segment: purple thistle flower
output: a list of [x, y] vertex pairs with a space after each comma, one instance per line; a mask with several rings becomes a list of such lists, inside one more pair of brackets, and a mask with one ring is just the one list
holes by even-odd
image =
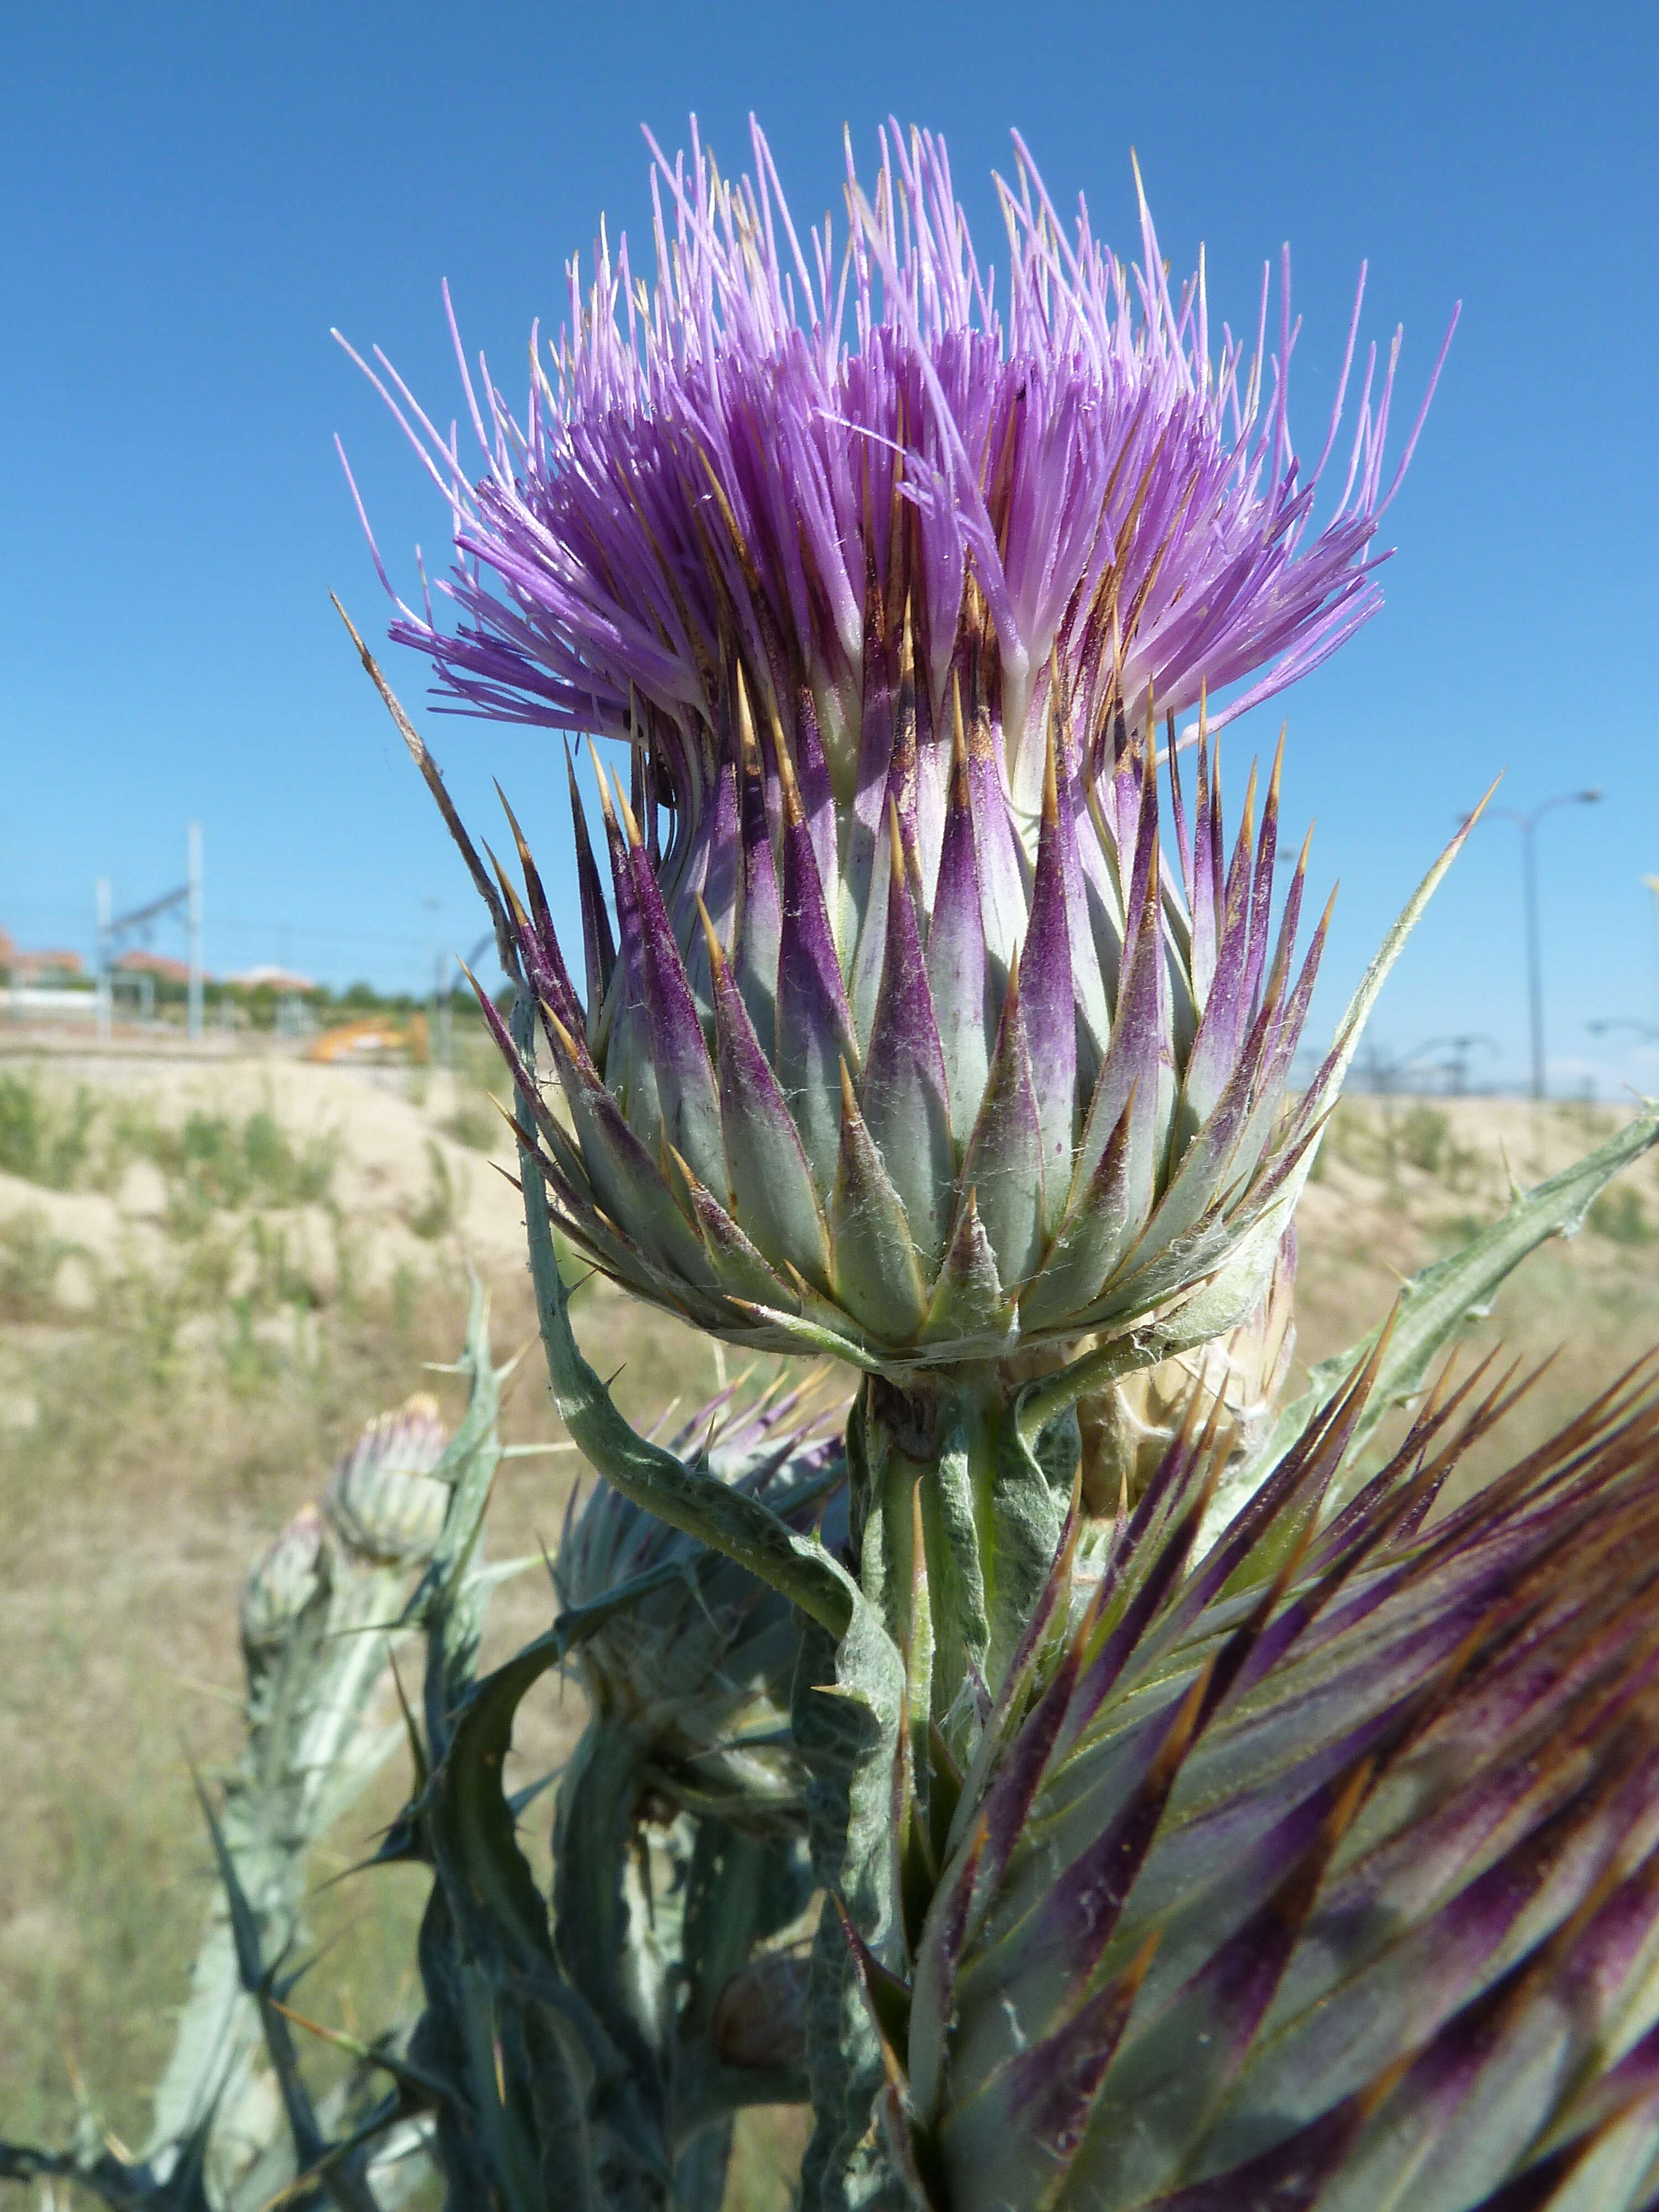
[[[452, 697], [477, 712], [629, 739], [631, 794], [599, 777], [615, 930], [576, 799], [586, 997], [579, 999], [522, 837], [526, 906], [507, 891], [568, 1117], [541, 1116], [544, 1165], [560, 1225], [610, 1273], [714, 1331], [761, 1345], [830, 1348], [885, 1370], [1007, 1357], [1017, 1346], [1121, 1329], [1217, 1277], [1245, 1243], [1249, 1264], [1200, 1305], [1203, 1334], [1230, 1328], [1264, 1287], [1316, 1124], [1279, 1113], [1323, 939], [1292, 969], [1304, 869], [1272, 926], [1279, 775], [1226, 859], [1206, 694], [1256, 673], [1232, 714], [1316, 664], [1376, 608], [1376, 533], [1397, 344], [1379, 392], [1370, 362], [1340, 501], [1322, 530], [1310, 518], [1347, 387], [1358, 308], [1320, 464], [1304, 473], [1289, 434], [1287, 302], [1267, 394], [1261, 325], [1252, 359], [1228, 332], [1212, 363], [1202, 273], [1174, 301], [1142, 201], [1144, 273], [1127, 271], [1079, 219], [1069, 242], [1022, 147], [1004, 204], [1012, 274], [1005, 304], [975, 258], [939, 141], [893, 134], [872, 198], [848, 170], [849, 241], [837, 262], [827, 224], [803, 252], [758, 131], [753, 181], [726, 185], [700, 151], [655, 176], [657, 290], [635, 284], [624, 240], [585, 299], [572, 264], [570, 319], [516, 423], [483, 368], [467, 400], [488, 468], [475, 486], [388, 365], [380, 384], [453, 506], [460, 563], [447, 584], [459, 629], [404, 606], [392, 634], [428, 655]], [[1197, 702], [1200, 728], [1191, 819], [1175, 760], [1175, 714]], [[1160, 851], [1157, 728], [1164, 711], [1177, 861]]]
[[790, 725], [799, 683], [810, 688], [839, 793], [855, 774], [874, 583], [892, 625], [910, 607], [933, 726], [943, 726], [972, 577], [997, 644], [992, 705], [1023, 819], [1035, 819], [1043, 768], [1040, 698], [1056, 655], [1083, 725], [1100, 731], [1121, 702], [1133, 725], [1149, 691], [1174, 711], [1265, 669], [1213, 727], [1316, 666], [1381, 605], [1371, 542], [1413, 449], [1428, 398], [1391, 478], [1383, 475], [1400, 337], [1378, 386], [1370, 348], [1340, 498], [1316, 530], [1315, 496], [1336, 441], [1355, 354], [1364, 270], [1328, 431], [1311, 471], [1295, 454], [1287, 409], [1292, 326], [1285, 256], [1276, 353], [1267, 361], [1267, 272], [1252, 353], [1226, 329], [1212, 361], [1204, 269], [1173, 299], [1143, 193], [1140, 267], [1129, 270], [1093, 236], [1083, 203], [1069, 238], [1018, 137], [1015, 185], [998, 180], [1012, 270], [1006, 303], [975, 255], [941, 140], [892, 126], [872, 198], [847, 161], [850, 237], [838, 258], [828, 220], [801, 246], [763, 134], [752, 128], [754, 178], [727, 184], [700, 149], [694, 124], [690, 164], [654, 154], [655, 292], [637, 282], [624, 238], [614, 259], [602, 234], [590, 289], [570, 263], [568, 320], [545, 358], [537, 340], [525, 421], [516, 421], [482, 362], [477, 386], [455, 345], [486, 471], [476, 484], [382, 355], [374, 377], [453, 508], [459, 565], [442, 586], [462, 618], [455, 633], [404, 605], [392, 635], [428, 653], [452, 696], [490, 715], [652, 741], [682, 805], [712, 773], [734, 655]]

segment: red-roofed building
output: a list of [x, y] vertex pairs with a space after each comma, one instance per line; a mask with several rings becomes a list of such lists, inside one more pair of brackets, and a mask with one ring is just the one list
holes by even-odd
[[313, 979], [278, 966], [267, 964], [257, 966], [228, 980], [247, 990], [269, 989], [279, 994], [303, 995], [313, 992], [318, 988]]
[[187, 963], [140, 949], [135, 949], [119, 954], [112, 963], [117, 974], [142, 975], [147, 974], [161, 981], [186, 984], [190, 973]]
[[6, 971], [14, 983], [30, 983], [53, 978], [81, 975], [85, 972], [81, 955], [70, 949], [26, 950], [20, 948], [4, 930], [0, 928], [0, 970]]

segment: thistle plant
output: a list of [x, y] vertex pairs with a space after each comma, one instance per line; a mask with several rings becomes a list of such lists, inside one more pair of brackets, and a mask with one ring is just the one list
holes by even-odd
[[[605, 872], [568, 754], [581, 958], [568, 957], [530, 842], [509, 812], [518, 875], [482, 860], [427, 749], [361, 644], [491, 913], [513, 1008], [480, 1001], [511, 1072], [530, 1267], [556, 1409], [603, 1484], [568, 1511], [546, 1633], [479, 1676], [495, 1390], [475, 1308], [469, 1417], [447, 1447], [422, 1407], [376, 1425], [249, 1583], [242, 1618], [254, 1712], [280, 1710], [306, 1624], [333, 1601], [339, 1549], [407, 1579], [427, 1649], [409, 1802], [376, 1856], [428, 1867], [419, 2024], [375, 2057], [397, 2099], [341, 2146], [299, 2143], [301, 2176], [368, 2212], [363, 2130], [422, 2113], [453, 2208], [717, 2212], [742, 2106], [809, 2100], [805, 2212], [1638, 2212], [1659, 2202], [1653, 1570], [1659, 1410], [1650, 1363], [1484, 1486], [1464, 1480], [1527, 1382], [1446, 1362], [1462, 1321], [1659, 1135], [1654, 1108], [1404, 1287], [1391, 1315], [1287, 1404], [1297, 1198], [1376, 993], [1451, 854], [1435, 863], [1370, 967], [1310, 1083], [1291, 1088], [1326, 930], [1299, 951], [1307, 850], [1277, 900], [1282, 752], [1224, 835], [1219, 732], [1329, 653], [1376, 609], [1376, 528], [1418, 435], [1385, 467], [1397, 351], [1367, 365], [1340, 496], [1315, 517], [1354, 362], [1358, 303], [1322, 448], [1305, 467], [1290, 432], [1288, 297], [1274, 356], [1210, 334], [1204, 272], [1172, 295], [1143, 198], [1138, 270], [1060, 220], [1018, 141], [1004, 292], [975, 255], [939, 142], [893, 133], [868, 194], [848, 163], [848, 240], [795, 231], [759, 132], [750, 179], [657, 156], [654, 290], [606, 246], [533, 374], [524, 419], [461, 362], [483, 469], [476, 483], [383, 360], [374, 374], [452, 508], [453, 626], [400, 603], [392, 636], [425, 655], [450, 706], [588, 737]], [[780, 1382], [636, 1433], [576, 1346], [554, 1240], [704, 1332], [761, 1353], [830, 1357], [854, 1395]], [[586, 1692], [586, 1726], [557, 1784], [550, 1892], [538, 1888], [520, 1834], [542, 1785], [504, 1780], [522, 1700], [558, 1668]], [[275, 2058], [287, 2033], [234, 1849], [216, 1828], [237, 1971]]]
[[[155, 2089], [150, 2137], [137, 2156], [116, 2149], [88, 2107], [76, 2147], [56, 2154], [0, 2144], [0, 2178], [70, 2177], [110, 2204], [248, 2212], [316, 2189], [319, 2167], [335, 2172], [338, 2201], [389, 2212], [430, 2178], [430, 2116], [386, 2089], [398, 2076], [415, 2021], [406, 2017], [352, 2050], [354, 2063], [334, 2087], [313, 2100], [282, 2007], [302, 1977], [306, 1911], [316, 1879], [315, 1854], [404, 1742], [389, 1680], [396, 1647], [417, 1633], [425, 1602], [412, 1604], [461, 1496], [464, 1511], [498, 1458], [483, 1302], [477, 1298], [463, 1369], [475, 1385], [470, 1417], [453, 1437], [426, 1393], [371, 1419], [334, 1467], [321, 1504], [303, 1505], [251, 1564], [237, 1606], [246, 1691], [244, 1740], [213, 1801], [201, 1795], [218, 1879], [168, 2061]], [[452, 1562], [461, 1575], [485, 1576], [473, 1546]]]
[[[170, 2062], [156, 2089], [149, 2155], [163, 2166], [206, 2124], [205, 2175], [223, 2202], [253, 2205], [293, 2174], [295, 2150], [283, 2124], [279, 2076], [271, 2070], [257, 1993], [247, 1987], [237, 1939], [239, 1903], [261, 1958], [280, 1960], [301, 1948], [315, 1845], [338, 1824], [399, 1747], [403, 1735], [387, 1706], [389, 1665], [412, 1583], [434, 1548], [456, 1479], [448, 1433], [429, 1395], [373, 1419], [335, 1467], [321, 1507], [304, 1505], [252, 1565], [238, 1607], [246, 1688], [247, 1732], [240, 1760], [227, 1779], [214, 1830], [232, 1877], [220, 1881]], [[409, 2158], [405, 2182], [413, 2183], [423, 2161]]]
[[[1018, 144], [1004, 301], [974, 254], [939, 143], [894, 132], [869, 195], [848, 164], [846, 250], [823, 228], [802, 246], [758, 131], [753, 178], [730, 185], [703, 155], [656, 167], [654, 291], [605, 244], [556, 346], [535, 339], [526, 416], [460, 363], [484, 470], [475, 484], [383, 357], [373, 374], [452, 507], [453, 626], [400, 602], [392, 635], [427, 656], [452, 706], [626, 743], [628, 777], [592, 759], [610, 896], [568, 754], [582, 956], [568, 959], [529, 842], [509, 810], [519, 877], [481, 861], [422, 742], [363, 650], [487, 900], [517, 997], [511, 1023], [481, 1001], [514, 1079], [526, 1217], [555, 1397], [574, 1439], [636, 1514], [649, 1514], [779, 1593], [803, 1615], [792, 1706], [794, 1753], [809, 1773], [813, 1874], [846, 1925], [821, 1920], [807, 1980], [769, 1970], [778, 2014], [801, 2012], [817, 2128], [802, 2180], [809, 2204], [1152, 2203], [1193, 2174], [1261, 2203], [1316, 2169], [1285, 2114], [1372, 2100], [1311, 2184], [1376, 2202], [1365, 2130], [1420, 2048], [1416, 2011], [1364, 2081], [1250, 2087], [1264, 2023], [1321, 1899], [1372, 1798], [1410, 1829], [1381, 1737], [1406, 1773], [1433, 1712], [1459, 1713], [1461, 1667], [1382, 1700], [1326, 1635], [1359, 1589], [1416, 1618], [1419, 1574], [1444, 1597], [1449, 1650], [1467, 1616], [1422, 1520], [1455, 1453], [1435, 1413], [1385, 1474], [1346, 1494], [1370, 1398], [1416, 1389], [1458, 1315], [1577, 1198], [1577, 1184], [1523, 1202], [1364, 1364], [1284, 1412], [1296, 1201], [1371, 1002], [1450, 854], [1410, 901], [1300, 1096], [1289, 1091], [1326, 929], [1298, 952], [1307, 851], [1275, 901], [1283, 751], [1224, 831], [1219, 731], [1327, 655], [1377, 606], [1376, 529], [1417, 437], [1384, 474], [1398, 341], [1379, 389], [1370, 358], [1340, 498], [1314, 518], [1353, 361], [1358, 302], [1322, 452], [1305, 467], [1290, 434], [1288, 300], [1271, 373], [1226, 332], [1212, 359], [1204, 272], [1173, 297], [1143, 198], [1141, 269], [1127, 272], [1079, 219], [1069, 235]], [[847, 1429], [848, 1543], [832, 1553], [746, 1491], [627, 1429], [574, 1345], [552, 1231], [620, 1283], [718, 1336], [758, 1351], [830, 1353], [860, 1375]], [[1336, 1670], [1338, 1769], [1312, 1776], [1266, 1747], [1322, 1663]], [[1559, 1494], [1522, 1469], [1502, 1494], [1532, 1533], [1540, 1498], [1586, 1499], [1567, 1443]], [[1506, 1505], [1458, 1524], [1484, 1570]], [[1495, 2186], [1539, 2147], [1516, 2136], [1483, 2169]], [[1149, 1945], [1167, 1917], [1183, 1932], [1161, 1979]], [[665, 1700], [677, 1717], [702, 1702], [689, 1667]], [[586, 1815], [561, 1810], [559, 1847], [579, 1856]], [[672, 1643], [634, 1648], [659, 1682]], [[1474, 1993], [1452, 1969], [1445, 2020]], [[596, 1729], [618, 1700], [595, 1675]]]
[[[526, 416], [461, 366], [486, 468], [474, 487], [388, 366], [372, 372], [453, 505], [456, 628], [401, 604], [392, 635], [428, 657], [451, 700], [471, 711], [626, 740], [629, 792], [594, 758], [611, 903], [571, 769], [582, 957], [567, 960], [541, 877], [514, 820], [522, 893], [498, 870], [503, 954], [534, 999], [556, 1096], [544, 1094], [492, 1006], [557, 1228], [617, 1281], [742, 1346], [832, 1353], [863, 1373], [849, 1440], [854, 1542], [938, 1718], [957, 1728], [972, 1676], [995, 1686], [1051, 1558], [1079, 1447], [1071, 1404], [1127, 1372], [1224, 1336], [1259, 1305], [1380, 968], [1303, 1097], [1287, 1097], [1326, 928], [1297, 956], [1306, 848], [1275, 916], [1280, 763], [1259, 802], [1254, 771], [1231, 844], [1223, 826], [1221, 725], [1318, 663], [1376, 608], [1375, 532], [1417, 434], [1385, 475], [1397, 344], [1379, 386], [1371, 351], [1340, 495], [1322, 524], [1314, 512], [1352, 368], [1358, 303], [1321, 456], [1304, 466], [1289, 433], [1289, 296], [1269, 389], [1262, 324], [1254, 356], [1225, 332], [1212, 360], [1203, 270], [1173, 298], [1143, 198], [1141, 270], [1128, 272], [1079, 218], [1068, 237], [1023, 149], [1001, 198], [1010, 249], [1006, 305], [975, 256], [937, 140], [886, 138], [872, 197], [848, 168], [848, 240], [839, 264], [829, 224], [802, 248], [757, 131], [753, 179], [732, 185], [703, 155], [656, 167], [656, 289], [605, 248], [556, 347], [535, 345]], [[914, 1493], [928, 1563], [927, 1620], [908, 1616]], [[1195, 760], [1182, 770], [1177, 717], [1197, 708]]]

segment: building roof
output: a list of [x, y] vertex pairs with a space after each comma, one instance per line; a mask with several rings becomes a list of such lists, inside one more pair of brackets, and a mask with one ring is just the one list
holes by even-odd
[[186, 963], [142, 949], [133, 949], [119, 954], [112, 963], [116, 971], [126, 974], [149, 974], [158, 980], [181, 983], [188, 981], [190, 971]]
[[79, 952], [67, 948], [33, 950], [21, 949], [3, 929], [0, 929], [0, 965], [9, 969], [15, 980], [24, 981], [46, 974], [82, 974], [84, 969]]
[[313, 979], [278, 966], [267, 964], [256, 966], [228, 980], [247, 989], [269, 988], [279, 993], [302, 994], [311, 992], [317, 988]]

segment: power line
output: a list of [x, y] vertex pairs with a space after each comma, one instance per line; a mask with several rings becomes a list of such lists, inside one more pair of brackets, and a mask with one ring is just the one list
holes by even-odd
[[187, 1036], [199, 1041], [204, 1030], [204, 997], [202, 841], [199, 823], [186, 824], [187, 874], [185, 884], [116, 917], [111, 915], [110, 881], [100, 877], [94, 884], [97, 935], [97, 1028], [100, 1038], [108, 1039], [112, 1016], [112, 972], [118, 944], [136, 929], [149, 938], [150, 924], [161, 915], [177, 913], [181, 907], [187, 934]]
[[[432, 938], [372, 929], [334, 928], [257, 918], [221, 918], [214, 924], [216, 937], [286, 935], [316, 942], [364, 945], [372, 944], [425, 954], [431, 950]], [[85, 909], [64, 902], [6, 899], [3, 903], [3, 916], [53, 926], [80, 924]], [[137, 923], [184, 900], [183, 889], [114, 921], [112, 927]]]

